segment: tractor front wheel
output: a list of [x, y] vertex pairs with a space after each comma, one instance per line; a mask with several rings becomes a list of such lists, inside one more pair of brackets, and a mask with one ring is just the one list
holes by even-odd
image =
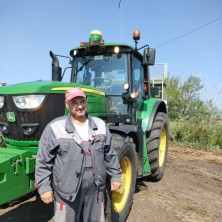
[[133, 202], [133, 198], [136, 184], [136, 177], [137, 169], [136, 158], [135, 145], [132, 140], [131, 138], [125, 136], [125, 137], [118, 134], [113, 134], [113, 140], [115, 149], [118, 154], [120, 165], [122, 172], [122, 184], [120, 189], [116, 191], [113, 191], [111, 195], [111, 221], [114, 222], [125, 222], [128, 216]]

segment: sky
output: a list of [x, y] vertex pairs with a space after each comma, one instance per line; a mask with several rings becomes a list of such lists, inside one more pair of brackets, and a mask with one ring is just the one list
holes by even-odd
[[[153, 1], [149, 0], [111, 0], [107, 1], [97, 0], [14, 0], [0, 0], [0, 81], [9, 84], [38, 80], [51, 80], [51, 59], [49, 55], [50, 50], [57, 54], [69, 56], [70, 50], [77, 46], [83, 41], [88, 41], [90, 32], [96, 29], [102, 31], [104, 42], [121, 42], [135, 46], [132, 37], [133, 30], [137, 29], [140, 30], [141, 36], [138, 47], [148, 44], [152, 48], [156, 48], [156, 63], [167, 63], [169, 77], [178, 77], [185, 81], [191, 75], [199, 76], [204, 87], [201, 92], [201, 96], [205, 101], [212, 99], [215, 105], [220, 109], [222, 109], [222, 16], [222, 0], [157, 0]], [[64, 69], [68, 65], [68, 59], [62, 58], [59, 62]]]

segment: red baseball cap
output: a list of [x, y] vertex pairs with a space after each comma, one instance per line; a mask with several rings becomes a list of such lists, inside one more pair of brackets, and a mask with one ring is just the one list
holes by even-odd
[[82, 97], [86, 98], [86, 96], [82, 90], [81, 88], [77, 87], [73, 88], [71, 88], [66, 91], [65, 98], [67, 100], [71, 100], [76, 97]]

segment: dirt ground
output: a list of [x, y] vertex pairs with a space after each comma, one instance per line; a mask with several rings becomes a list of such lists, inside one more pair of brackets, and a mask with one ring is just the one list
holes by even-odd
[[[179, 221], [188, 222], [208, 222], [212, 221], [217, 222], [222, 221], [222, 153], [216, 153], [197, 151], [186, 148], [169, 147], [169, 152], [166, 172], [164, 177], [161, 181], [156, 183], [146, 182], [139, 184], [135, 194], [132, 208], [129, 216], [126, 222], [175, 222]], [[16, 203], [11, 207], [0, 207], [0, 222], [53, 222], [53, 206], [44, 204], [35, 197], [32, 197], [21, 203]]]

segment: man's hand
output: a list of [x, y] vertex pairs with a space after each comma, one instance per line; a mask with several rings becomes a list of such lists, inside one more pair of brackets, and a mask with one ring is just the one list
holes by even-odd
[[41, 196], [40, 194], [41, 199], [44, 203], [48, 204], [54, 201], [53, 191], [49, 191], [45, 193], [44, 192]]
[[121, 183], [119, 182], [112, 182], [111, 185], [111, 191], [114, 191], [119, 189], [121, 185]]

